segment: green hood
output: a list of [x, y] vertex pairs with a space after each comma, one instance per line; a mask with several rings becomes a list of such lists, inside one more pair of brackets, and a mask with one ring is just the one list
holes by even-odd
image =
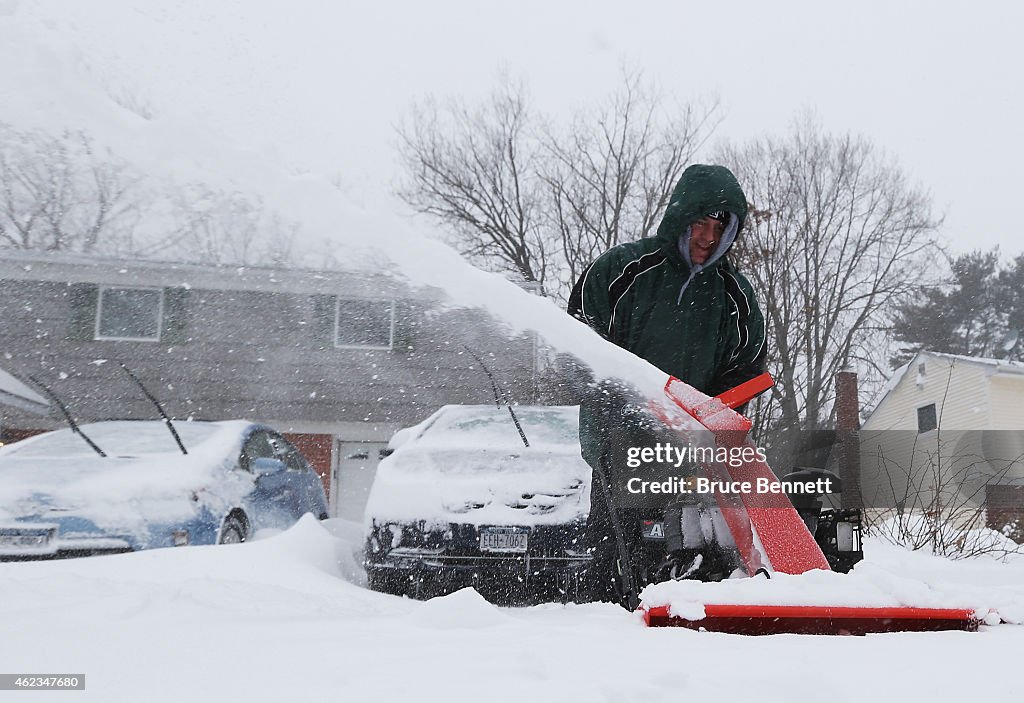
[[685, 234], [688, 226], [709, 213], [725, 210], [738, 216], [738, 231], [742, 229], [747, 213], [747, 202], [740, 186], [734, 175], [722, 165], [690, 165], [684, 172], [673, 191], [664, 216], [658, 228], [656, 238], [664, 245], [666, 250], [678, 255], [677, 248], [680, 237]]

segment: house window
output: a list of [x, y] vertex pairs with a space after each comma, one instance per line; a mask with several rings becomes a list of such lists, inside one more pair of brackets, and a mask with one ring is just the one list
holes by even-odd
[[159, 341], [163, 312], [163, 290], [158, 288], [127, 288], [101, 287], [99, 292], [96, 319], [95, 338], [103, 340]]
[[356, 299], [347, 299], [339, 298], [336, 303], [335, 318], [335, 346], [341, 348], [356, 348], [389, 350], [393, 348], [395, 323], [395, 306], [394, 301]]
[[917, 409], [918, 423], [918, 430], [919, 434], [931, 431], [937, 428], [937, 424], [936, 405], [933, 403]]

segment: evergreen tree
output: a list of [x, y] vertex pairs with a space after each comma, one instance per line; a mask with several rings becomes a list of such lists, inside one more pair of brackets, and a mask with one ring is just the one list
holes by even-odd
[[1004, 308], [1006, 327], [1006, 333], [998, 351], [1000, 357], [1024, 361], [1024, 253], [1014, 259], [1013, 264], [1000, 272], [998, 280], [999, 290], [999, 304]]
[[907, 301], [898, 308], [893, 327], [895, 340], [901, 344], [900, 352], [891, 360], [895, 366], [904, 363], [921, 350], [980, 357], [1006, 358], [1022, 346], [1018, 343], [1013, 350], [1009, 349], [1010, 331], [1024, 329], [1024, 255], [1018, 257], [1012, 267], [1000, 268], [998, 248], [988, 252], [975, 251], [950, 261], [950, 276], [948, 282], [938, 287], [924, 290], [913, 300]]

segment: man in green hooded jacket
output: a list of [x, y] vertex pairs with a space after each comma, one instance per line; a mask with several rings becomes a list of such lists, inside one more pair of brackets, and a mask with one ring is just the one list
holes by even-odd
[[[656, 236], [618, 245], [601, 255], [584, 272], [572, 290], [567, 311], [590, 326], [602, 336], [709, 395], [716, 395], [762, 373], [766, 356], [765, 324], [752, 288], [726, 256], [738, 236], [747, 215], [747, 201], [734, 175], [724, 166], [692, 165], [685, 170], [672, 194]], [[633, 426], [620, 407], [609, 408], [607, 389], [582, 400], [580, 436], [583, 456], [593, 468], [610, 444], [640, 446], [652, 436], [641, 427]], [[587, 531], [598, 571], [615, 561], [615, 542], [610, 530], [607, 508], [595, 474]], [[623, 527], [637, 533], [640, 515], [630, 515], [627, 507]], [[616, 598], [611, 591], [595, 596], [600, 599]], [[620, 474], [607, 479], [613, 484], [624, 476]]]

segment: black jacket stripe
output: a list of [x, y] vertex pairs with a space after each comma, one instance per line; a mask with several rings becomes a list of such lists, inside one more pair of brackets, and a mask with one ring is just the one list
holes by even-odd
[[598, 318], [586, 310], [585, 291], [588, 277], [597, 261], [594, 261], [586, 268], [573, 287], [567, 302], [567, 310], [568, 314], [586, 324], [603, 337], [607, 338], [608, 334], [604, 326]]
[[638, 276], [663, 263], [668, 259], [662, 250], [657, 250], [630, 262], [624, 267], [622, 272], [610, 285], [608, 290], [610, 315], [608, 333], [610, 338], [614, 328], [616, 306], [631, 286]]
[[720, 267], [719, 272], [725, 284], [726, 290], [738, 314], [737, 324], [739, 336], [739, 343], [734, 357], [749, 344], [749, 331], [747, 326], [750, 314], [750, 305], [745, 294], [734, 276], [728, 271]]
[[573, 288], [567, 302], [567, 311], [569, 315], [585, 323], [589, 324], [584, 313], [583, 306], [583, 290], [585, 282], [590, 271], [594, 264], [592, 262], [579, 278]]

